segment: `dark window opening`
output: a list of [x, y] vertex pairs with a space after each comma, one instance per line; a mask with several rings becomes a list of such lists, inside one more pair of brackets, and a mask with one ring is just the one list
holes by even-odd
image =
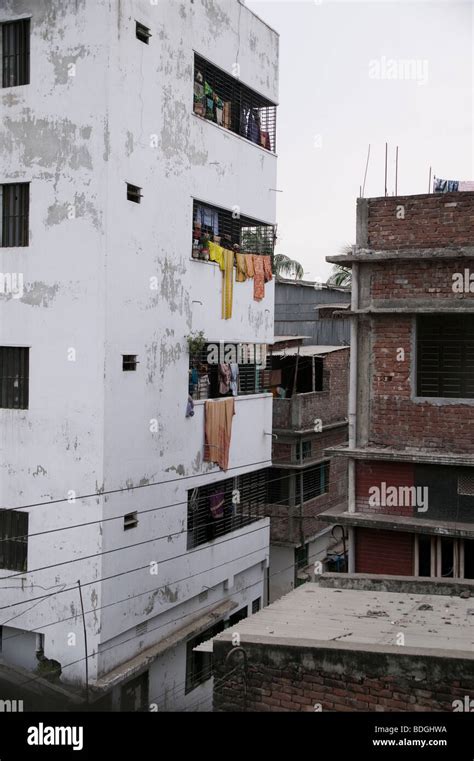
[[123, 359], [122, 366], [123, 371], [136, 371], [138, 362], [137, 359], [137, 355], [122, 355]]
[[0, 200], [1, 212], [0, 243], [2, 247], [21, 247], [29, 245], [29, 183], [13, 183], [0, 185]]
[[431, 577], [431, 553], [432, 537], [424, 535], [418, 535], [418, 575], [421, 577]]
[[187, 549], [191, 549], [263, 518], [266, 499], [266, 470], [260, 470], [204, 486], [188, 491], [187, 532]]
[[186, 676], [185, 693], [190, 692], [202, 683], [208, 680], [212, 675], [212, 652], [206, 652], [194, 651], [195, 647], [212, 638], [224, 630], [224, 622], [221, 621], [187, 642], [186, 649]]
[[[238, 396], [261, 393], [264, 389], [263, 384], [263, 374], [266, 361], [266, 346], [255, 344], [206, 344], [199, 352], [195, 352], [190, 355], [188, 392], [193, 399], [212, 399], [230, 396]], [[237, 365], [238, 371], [234, 368], [230, 365]]]
[[441, 576], [450, 578], [454, 577], [454, 543], [452, 539], [448, 538], [441, 538]]
[[194, 113], [227, 129], [272, 152], [276, 152], [276, 105], [244, 85], [235, 77], [223, 71], [199, 56], [195, 54], [194, 83]]
[[0, 347], [0, 408], [17, 409], [28, 409], [29, 397], [29, 349], [21, 347]]
[[148, 697], [149, 687], [148, 672], [145, 673], [133, 679], [121, 687], [120, 706], [120, 710], [124, 712], [138, 712], [148, 710]]
[[474, 398], [474, 315], [464, 314], [465, 315], [421, 316], [417, 318], [417, 395], [425, 397], [460, 398]]
[[267, 486], [267, 495], [268, 503], [273, 504], [289, 505], [290, 487], [290, 476], [287, 470], [278, 468], [274, 468], [269, 471]]
[[0, 568], [9, 570], [26, 571], [27, 567], [28, 527], [28, 514], [20, 511], [0, 509]]
[[[301, 443], [302, 453], [302, 460], [310, 459], [312, 452], [312, 440], [308, 440]], [[295, 446], [296, 446], [296, 460], [299, 461], [301, 460], [300, 451], [300, 445], [298, 441]]]
[[273, 256], [275, 237], [275, 226], [217, 207], [194, 200], [193, 205], [193, 228], [192, 255], [194, 259], [210, 260], [210, 242], [215, 243], [222, 247], [233, 251], [252, 254]]
[[140, 187], [127, 183], [127, 200], [136, 203], [141, 203], [142, 194], [141, 191], [142, 190]]
[[152, 35], [149, 28], [142, 24], [136, 21], [136, 35], [137, 39], [146, 44], [149, 44], [149, 40]]
[[2, 88], [16, 86], [27, 85], [30, 81], [30, 19], [22, 19], [17, 21], [1, 23], [1, 31], [2, 35], [1, 40], [2, 45], [1, 49], [2, 63]]
[[[329, 469], [330, 463], [327, 461], [309, 468], [302, 473], [303, 487], [303, 502], [313, 499], [329, 491]], [[296, 504], [299, 504], [301, 491], [300, 487], [301, 473], [297, 472], [295, 479], [295, 496]]]
[[464, 578], [469, 579], [474, 579], [474, 540], [464, 539]]
[[254, 614], [260, 611], [261, 605], [261, 598], [258, 598], [252, 601], [252, 614]]
[[300, 356], [298, 359], [297, 355], [283, 356], [269, 355], [269, 362], [271, 366], [272, 373], [280, 373], [280, 381], [277, 385], [284, 390], [284, 397], [289, 398], [295, 393], [307, 393], [315, 391], [318, 392], [325, 390], [325, 382], [323, 368], [323, 360], [318, 357], [314, 357], [314, 367], [312, 357]]
[[299, 578], [299, 573], [305, 569], [309, 564], [308, 544], [305, 544], [300, 547], [295, 548], [294, 556], [295, 568], [295, 587], [297, 587], [306, 582], [304, 579]]
[[134, 528], [138, 526], [138, 522], [137, 511], [124, 515], [124, 522], [123, 526], [124, 530], [128, 530]]
[[225, 623], [227, 628], [233, 627], [237, 625], [240, 621], [248, 617], [248, 608], [249, 607], [245, 606], [240, 609], [230, 616]]

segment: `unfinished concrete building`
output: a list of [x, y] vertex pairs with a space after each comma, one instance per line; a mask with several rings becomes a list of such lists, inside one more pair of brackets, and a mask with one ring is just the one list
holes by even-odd
[[450, 193], [358, 200], [357, 246], [350, 255], [328, 258], [352, 267], [352, 321], [349, 408], [349, 445], [327, 451], [333, 456], [349, 457], [349, 501], [347, 510], [332, 508], [319, 517], [323, 520], [345, 526], [349, 532], [349, 570], [356, 572], [474, 580], [474, 192], [454, 192]]

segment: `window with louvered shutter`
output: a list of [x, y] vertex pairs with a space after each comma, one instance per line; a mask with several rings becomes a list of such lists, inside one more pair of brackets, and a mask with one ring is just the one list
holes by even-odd
[[0, 347], [0, 408], [17, 409], [27, 409], [29, 401], [29, 348], [21, 347]]
[[424, 397], [459, 398], [474, 398], [474, 315], [467, 314], [460, 316], [454, 315], [432, 316], [419, 316], [417, 320], [417, 354], [416, 358], [417, 368], [417, 395]]

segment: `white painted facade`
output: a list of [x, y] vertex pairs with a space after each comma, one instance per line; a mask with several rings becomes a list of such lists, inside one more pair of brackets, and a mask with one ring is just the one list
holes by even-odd
[[[227, 71], [238, 61], [241, 81], [270, 100], [277, 102], [278, 36], [238, 0], [38, 0], [2, 0], [0, 23], [31, 16], [31, 82], [25, 86], [0, 89], [0, 183], [30, 181], [30, 245], [23, 248], [0, 248], [0, 271], [24, 273], [24, 293], [20, 299], [0, 293], [0, 346], [30, 346], [29, 410], [0, 409], [0, 507], [29, 506], [28, 572], [0, 571], [0, 622], [21, 631], [44, 633], [45, 655], [62, 663], [62, 682], [85, 684], [83, 625], [77, 583], [83, 584], [91, 684], [211, 607], [229, 599], [240, 607], [263, 595], [269, 554], [269, 519], [264, 519], [191, 551], [186, 551], [187, 489], [265, 467], [271, 457], [272, 398], [265, 394], [237, 398], [228, 473], [203, 461], [204, 408], [197, 402], [193, 418], [185, 418], [189, 363], [185, 335], [202, 329], [209, 341], [269, 342], [273, 335], [273, 282], [267, 283], [264, 301], [253, 301], [252, 282], [234, 283], [233, 318], [221, 320], [221, 275], [216, 264], [191, 259], [193, 197], [230, 210], [237, 204], [244, 214], [272, 225], [275, 221], [276, 155], [193, 114], [193, 51]], [[155, 661], [149, 669], [150, 699], [161, 694], [164, 708], [199, 710], [210, 696], [211, 681], [184, 696], [185, 664], [185, 642]], [[141, 205], [126, 201], [126, 182], [142, 187]], [[138, 372], [122, 372], [122, 354], [138, 354]], [[136, 20], [151, 29], [149, 46], [135, 37]], [[124, 532], [123, 514], [138, 511], [138, 528]], [[137, 637], [136, 627], [146, 622], [149, 631]], [[150, 575], [150, 562], [158, 562], [158, 575]], [[205, 603], [198, 599], [209, 588]]]

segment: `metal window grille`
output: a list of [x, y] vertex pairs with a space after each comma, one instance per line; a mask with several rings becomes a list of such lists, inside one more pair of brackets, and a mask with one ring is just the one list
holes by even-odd
[[138, 522], [137, 511], [124, 515], [124, 522], [123, 526], [124, 530], [128, 530], [134, 528], [138, 526]]
[[474, 473], [470, 472], [460, 473], [458, 476], [458, 485], [457, 494], [465, 496], [474, 496]]
[[262, 599], [258, 598], [252, 601], [252, 614], [259, 612], [261, 605], [261, 600]]
[[[319, 464], [304, 471], [303, 476], [303, 502], [313, 499], [328, 491], [329, 485], [329, 461]], [[295, 482], [295, 496], [296, 504], [300, 503], [300, 473], [297, 472]]]
[[142, 42], [149, 45], [149, 40], [152, 35], [149, 28], [142, 24], [136, 21], [136, 37]]
[[13, 183], [0, 185], [0, 195], [2, 216], [1, 221], [1, 235], [0, 242], [3, 247], [29, 246], [29, 183]]
[[122, 367], [123, 371], [136, 371], [138, 362], [137, 359], [137, 355], [122, 355], [123, 359], [122, 363]]
[[276, 238], [275, 226], [242, 215], [234, 218], [233, 212], [195, 200], [193, 200], [193, 252], [204, 247], [206, 240], [213, 240], [224, 247], [247, 253], [267, 255], [272, 256], [272, 270], [273, 264], [274, 245]]
[[[188, 491], [187, 530], [187, 549], [201, 545], [260, 519], [265, 515], [264, 511], [266, 502], [266, 470], [262, 470], [207, 485]], [[223, 506], [217, 515], [212, 513], [212, 496], [217, 495], [223, 495]]]
[[29, 349], [21, 347], [0, 347], [0, 408], [19, 409], [28, 409], [29, 383]]
[[223, 127], [274, 153], [276, 149], [276, 105], [241, 83], [237, 78], [227, 73], [195, 54], [194, 83], [194, 113]]
[[[263, 386], [263, 375], [266, 359], [266, 346], [257, 344], [231, 344], [227, 342], [223, 344], [206, 344], [201, 351], [190, 355], [189, 376], [189, 394], [194, 400], [219, 398], [233, 394], [230, 389], [227, 394], [220, 394], [218, 363], [227, 356], [235, 356], [239, 367], [238, 390], [238, 396], [261, 393]], [[220, 347], [217, 353], [215, 347]], [[232, 355], [227, 353], [232, 351]]]
[[417, 319], [417, 396], [453, 398], [474, 398], [474, 315], [466, 315], [422, 316]]
[[244, 606], [229, 617], [225, 623], [227, 628], [235, 626], [242, 620], [248, 617], [248, 606]]
[[141, 203], [142, 194], [141, 192], [141, 188], [137, 186], [127, 183], [127, 200], [136, 203]]
[[9, 570], [26, 571], [27, 566], [28, 524], [28, 514], [21, 511], [17, 511], [0, 509], [0, 568]]
[[2, 88], [29, 84], [30, 80], [30, 19], [22, 19], [17, 21], [8, 22], [1, 24], [2, 40]]
[[268, 503], [274, 504], [289, 505], [290, 489], [290, 475], [288, 471], [280, 468], [274, 468], [268, 471], [267, 494]]

